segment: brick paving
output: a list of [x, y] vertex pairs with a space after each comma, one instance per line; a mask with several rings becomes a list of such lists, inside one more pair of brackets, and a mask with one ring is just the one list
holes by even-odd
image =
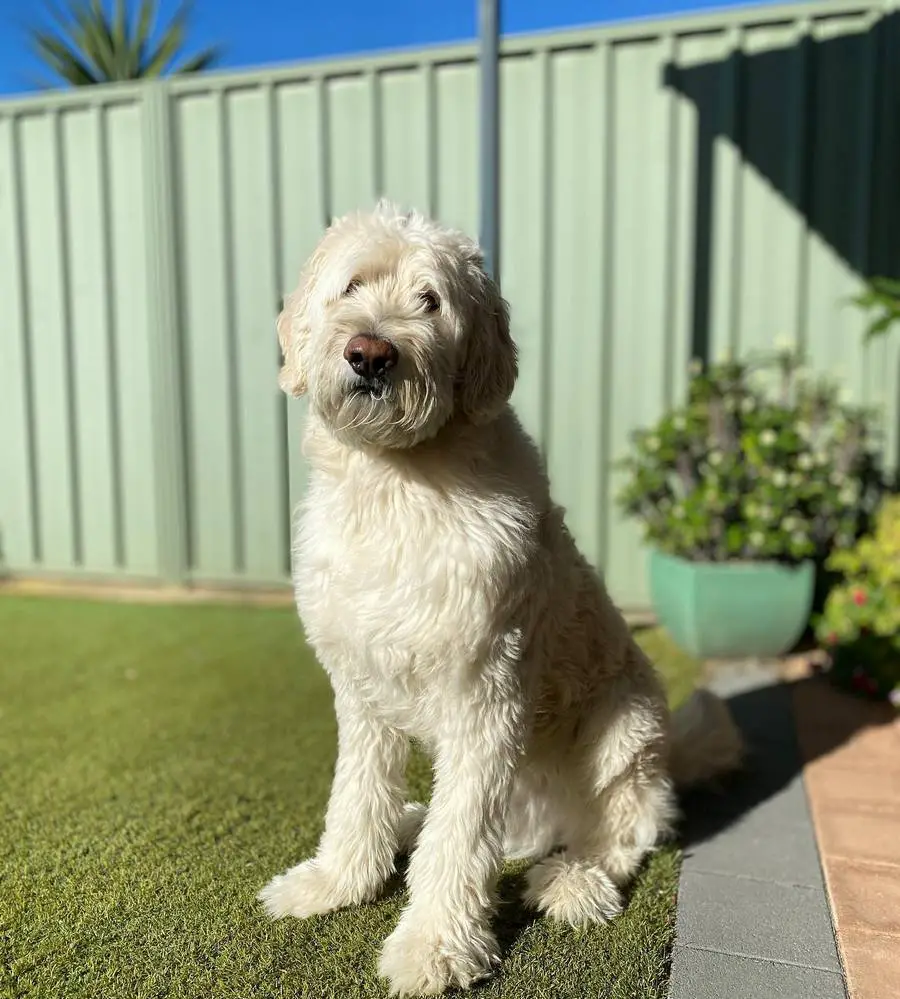
[[835, 690], [820, 679], [795, 685], [793, 696], [799, 741], [805, 762], [805, 778], [840, 949], [851, 999], [892, 999], [900, 995], [900, 718], [887, 706], [871, 704]]

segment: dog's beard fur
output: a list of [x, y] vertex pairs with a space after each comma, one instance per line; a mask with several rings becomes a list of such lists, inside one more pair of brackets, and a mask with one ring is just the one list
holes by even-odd
[[[442, 340], [438, 323], [420, 319], [386, 321], [373, 312], [357, 307], [351, 311], [340, 304], [332, 310], [336, 314], [334, 319], [326, 319], [325, 348], [309, 369], [311, 405], [338, 440], [350, 447], [373, 446], [388, 448], [407, 448], [434, 436], [453, 414], [454, 343], [445, 335]], [[374, 331], [396, 346], [399, 356], [397, 367], [381, 378], [366, 380], [354, 374], [343, 356], [344, 345], [356, 335]]]

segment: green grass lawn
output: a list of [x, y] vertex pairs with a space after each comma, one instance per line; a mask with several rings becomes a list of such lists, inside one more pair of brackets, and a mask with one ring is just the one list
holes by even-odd
[[[336, 749], [330, 686], [303, 643], [299, 623], [291, 610], [227, 606], [147, 606], [0, 597], [0, 996], [97, 999], [287, 997], [375, 997], [386, 994], [374, 971], [378, 947], [396, 921], [404, 896], [399, 882], [378, 903], [305, 922], [269, 922], [254, 897], [270, 876], [311, 853], [320, 833]], [[654, 855], [637, 882], [627, 911], [615, 924], [578, 933], [534, 917], [518, 905], [522, 866], [504, 871], [498, 931], [506, 952], [502, 971], [480, 993], [486, 997], [662, 997], [665, 993], [679, 858], [674, 848]], [[650, 631], [642, 634], [680, 698], [695, 681], [698, 668]], [[417, 757], [410, 771], [412, 793], [426, 795], [430, 768]]]

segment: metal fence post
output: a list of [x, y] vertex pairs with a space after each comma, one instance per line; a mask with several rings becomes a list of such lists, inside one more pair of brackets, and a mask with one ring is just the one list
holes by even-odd
[[484, 254], [486, 270], [499, 285], [500, 278], [499, 242], [500, 238], [499, 205], [500, 195], [499, 172], [499, 0], [479, 0], [480, 44], [479, 56], [480, 72], [480, 242]]
[[164, 81], [145, 84], [142, 103], [143, 119], [146, 236], [147, 246], [151, 379], [154, 449], [153, 456], [157, 515], [159, 575], [166, 583], [183, 583], [187, 578], [189, 569], [185, 439], [182, 388], [182, 350], [179, 314], [173, 166], [169, 91]]

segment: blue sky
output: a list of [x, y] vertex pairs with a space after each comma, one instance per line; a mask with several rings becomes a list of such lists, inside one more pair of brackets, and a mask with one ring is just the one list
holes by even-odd
[[[225, 48], [222, 66], [243, 67], [403, 47], [454, 42], [473, 38], [476, 34], [477, 0], [321, 0], [195, 0], [194, 26], [190, 37], [194, 48], [220, 42]], [[726, 0], [502, 0], [502, 32], [517, 33], [734, 5]], [[30, 55], [20, 23], [32, 19], [41, 8], [41, 0], [0, 0], [0, 94], [32, 90], [40, 68]], [[178, 0], [162, 0], [160, 8], [164, 18], [176, 8]]]

